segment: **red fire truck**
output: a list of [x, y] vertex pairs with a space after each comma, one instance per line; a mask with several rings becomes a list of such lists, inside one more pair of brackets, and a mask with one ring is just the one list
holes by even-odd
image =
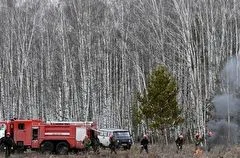
[[84, 148], [83, 144], [83, 140], [87, 134], [91, 139], [97, 131], [97, 127], [96, 123], [92, 122], [45, 122], [41, 120], [22, 120], [14, 119], [12, 120], [1, 123], [0, 127], [3, 125], [5, 132], [10, 132], [13, 139], [16, 144], [16, 148], [19, 151], [23, 151], [27, 149], [38, 150], [45, 153], [67, 154], [71, 150], [78, 151]]

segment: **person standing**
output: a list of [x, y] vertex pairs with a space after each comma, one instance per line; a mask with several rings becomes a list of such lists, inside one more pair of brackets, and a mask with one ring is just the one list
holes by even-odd
[[84, 148], [86, 153], [88, 153], [89, 150], [91, 146], [91, 141], [87, 135], [86, 135], [83, 141]]
[[182, 150], [182, 147], [184, 142], [184, 138], [182, 132], [181, 135], [180, 133], [175, 141], [177, 147], [177, 151]]
[[212, 131], [208, 131], [207, 134], [206, 139], [207, 151], [210, 152], [210, 151], [213, 146], [213, 142], [215, 137], [214, 138], [214, 133]]
[[10, 133], [8, 132], [7, 131], [6, 135], [3, 140], [3, 143], [6, 149], [5, 150], [5, 156], [6, 158], [10, 157], [11, 153], [12, 148], [13, 150], [14, 145], [14, 141], [11, 137]]
[[203, 138], [201, 134], [200, 133], [196, 133], [195, 138], [195, 151], [200, 150], [201, 150], [202, 144], [204, 139]]
[[144, 135], [141, 141], [140, 140], [141, 146], [140, 152], [141, 154], [143, 150], [145, 150], [147, 154], [148, 152], [148, 147], [149, 141], [146, 135]]
[[115, 135], [111, 135], [109, 139], [110, 142], [109, 147], [111, 151], [111, 155], [114, 151], [115, 154], [117, 154], [116, 150], [117, 144], [117, 142], [114, 136]]
[[99, 150], [100, 141], [99, 140], [97, 134], [94, 133], [93, 137], [91, 138], [91, 142], [94, 153], [99, 154], [100, 153]]

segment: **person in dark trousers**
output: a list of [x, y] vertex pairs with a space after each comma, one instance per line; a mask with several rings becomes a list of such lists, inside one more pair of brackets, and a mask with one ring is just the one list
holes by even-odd
[[207, 151], [210, 152], [210, 151], [213, 146], [212, 141], [213, 143], [214, 137], [214, 133], [212, 131], [208, 131], [207, 134], [206, 139]]
[[195, 138], [195, 152], [198, 150], [200, 150], [202, 146], [202, 144], [204, 140], [203, 136], [199, 133], [196, 133]]
[[145, 150], [147, 154], [148, 152], [148, 147], [149, 141], [146, 135], [144, 135], [141, 141], [140, 140], [141, 146], [140, 152], [141, 154], [143, 150]]
[[175, 141], [177, 147], [177, 151], [182, 150], [182, 147], [184, 142], [184, 138], [182, 134], [179, 134], [176, 140]]
[[10, 157], [11, 153], [12, 148], [13, 150], [14, 145], [14, 141], [11, 137], [9, 132], [7, 133], [6, 134], [6, 135], [2, 141], [2, 142], [4, 145], [6, 149], [5, 150], [5, 156], [6, 158]]
[[92, 138], [91, 137], [92, 146], [94, 153], [99, 154], [100, 153], [99, 150], [100, 141], [99, 140], [97, 134], [94, 134]]
[[84, 149], [85, 153], [88, 153], [91, 146], [91, 141], [87, 135], [86, 135], [83, 141]]
[[111, 135], [109, 139], [110, 142], [109, 147], [111, 151], [111, 155], [114, 151], [115, 154], [117, 154], [116, 150], [117, 144], [117, 142], [114, 136], [115, 135]]

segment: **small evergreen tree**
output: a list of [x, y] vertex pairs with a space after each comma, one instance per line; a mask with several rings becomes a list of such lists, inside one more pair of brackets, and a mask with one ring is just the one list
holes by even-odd
[[136, 116], [140, 117], [141, 120], [144, 119], [147, 121], [151, 128], [155, 129], [162, 128], [171, 127], [177, 125], [182, 122], [183, 122], [183, 120], [180, 116], [181, 110], [180, 110], [176, 99], [178, 91], [177, 84], [175, 80], [164, 66], [160, 66], [155, 70], [153, 71], [149, 78], [148, 85], [147, 83], [147, 88], [142, 95], [139, 95], [138, 100], [141, 104], [140, 105], [140, 109], [137, 111]]

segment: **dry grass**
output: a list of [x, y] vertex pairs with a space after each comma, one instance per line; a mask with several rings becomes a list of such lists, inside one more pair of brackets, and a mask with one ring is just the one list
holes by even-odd
[[[101, 158], [99, 157], [106, 158], [240, 158], [240, 146], [237, 146], [227, 149], [220, 146], [214, 148], [209, 152], [204, 151], [200, 154], [194, 154], [195, 152], [194, 148], [195, 149], [194, 145], [186, 145], [184, 146], [182, 151], [178, 152], [177, 151], [175, 144], [166, 146], [158, 145], [149, 145], [149, 154], [148, 154], [144, 152], [141, 154], [139, 153], [140, 147], [139, 145], [135, 145], [128, 151], [124, 151], [122, 150], [118, 151], [117, 155], [113, 154], [110, 153], [109, 149], [101, 150], [99, 155], [95, 155], [92, 151], [87, 155], [82, 154], [82, 153], [77, 154], [61, 155], [63, 156], [57, 155], [46, 155], [40, 154], [36, 152], [30, 152], [22, 154], [15, 154], [11, 155], [11, 158]], [[1, 157], [5, 157], [2, 153]]]

